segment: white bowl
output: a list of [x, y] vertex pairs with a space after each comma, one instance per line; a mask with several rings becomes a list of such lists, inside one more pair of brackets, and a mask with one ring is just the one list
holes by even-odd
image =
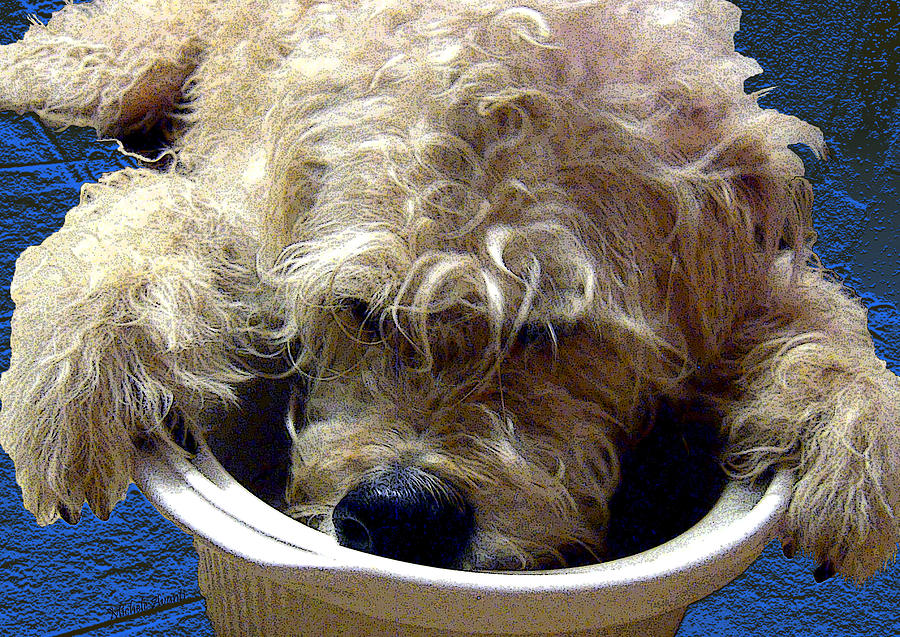
[[341, 635], [360, 637], [368, 635], [565, 634], [673, 636], [688, 605], [716, 591], [744, 571], [775, 535], [786, 507], [793, 478], [789, 472], [778, 472], [766, 488], [731, 482], [708, 515], [685, 533], [657, 547], [629, 557], [591, 566], [535, 572], [495, 573], [455, 571], [407, 563], [371, 555], [339, 546], [332, 538], [285, 516], [260, 500], [235, 481], [205, 448], [191, 462], [162, 446], [143, 450], [136, 478], [139, 487], [159, 511], [193, 536], [199, 559], [199, 584], [207, 602], [207, 612], [218, 636]]

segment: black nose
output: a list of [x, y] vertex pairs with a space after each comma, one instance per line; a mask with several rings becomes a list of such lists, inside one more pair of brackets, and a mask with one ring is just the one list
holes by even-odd
[[473, 515], [470, 507], [458, 490], [441, 478], [415, 467], [396, 467], [371, 476], [349, 491], [335, 507], [332, 517], [338, 542], [343, 546], [386, 557], [430, 566], [449, 567], [456, 562], [468, 544], [473, 528]]

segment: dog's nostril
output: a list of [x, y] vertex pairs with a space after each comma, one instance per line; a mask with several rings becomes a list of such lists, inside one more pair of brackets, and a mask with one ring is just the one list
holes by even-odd
[[451, 566], [456, 562], [469, 541], [473, 526], [472, 510], [456, 489], [441, 479], [420, 469], [406, 467], [392, 469], [372, 476], [349, 491], [335, 507], [332, 517], [338, 542], [344, 546], [386, 557], [433, 566]]
[[337, 534], [341, 545], [358, 550], [371, 553], [375, 550], [371, 534], [365, 524], [359, 520], [349, 515], [344, 514], [334, 521]]

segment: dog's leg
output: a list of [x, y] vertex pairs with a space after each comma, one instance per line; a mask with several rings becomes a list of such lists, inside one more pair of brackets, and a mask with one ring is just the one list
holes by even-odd
[[107, 176], [100, 183], [83, 187], [81, 204], [68, 213], [64, 227], [38, 246], [26, 249], [18, 261], [10, 293], [16, 305], [11, 328], [11, 366], [0, 379], [0, 443], [14, 461], [25, 504], [43, 525], [60, 517], [76, 521], [85, 500], [101, 518], [123, 497], [132, 476], [134, 445], [147, 435], [166, 435], [166, 423], [179, 420], [195, 432], [202, 410], [231, 400], [234, 384], [249, 377], [238, 362], [248, 342], [255, 310], [260, 304], [255, 268], [256, 243], [243, 224], [203, 197], [202, 189], [177, 175], [130, 169]]
[[200, 41], [206, 2], [187, 0], [99, 0], [88, 4], [68, 4], [44, 25], [35, 21], [21, 41], [0, 47], [0, 110], [33, 111], [49, 124], [89, 126], [108, 136], [119, 136], [148, 129], [171, 110], [181, 91], [185, 80], [197, 63], [202, 45]]
[[739, 399], [726, 404], [725, 421], [731, 441], [730, 465], [737, 474], [755, 476], [772, 466], [791, 466], [798, 472], [785, 527], [785, 552], [798, 547], [818, 560], [817, 580], [836, 572], [861, 583], [893, 557], [900, 539], [900, 380], [876, 357], [867, 326], [865, 308], [839, 284], [808, 268], [792, 279], [787, 259], [781, 258], [772, 272], [770, 305], [736, 328], [735, 344], [741, 368]]

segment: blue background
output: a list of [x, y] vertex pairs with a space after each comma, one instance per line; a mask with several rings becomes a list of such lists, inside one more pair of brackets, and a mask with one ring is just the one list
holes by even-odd
[[[898, 62], [900, 58], [900, 10], [894, 0], [738, 0], [744, 12], [737, 48], [759, 60], [766, 73], [749, 81], [747, 89], [778, 86], [763, 102], [813, 123], [824, 130], [833, 158], [823, 166], [804, 155], [817, 193], [815, 212], [820, 241], [817, 251], [866, 301], [877, 350], [895, 371], [900, 370], [900, 292], [896, 288], [900, 247], [900, 162]], [[9, 457], [0, 454], [0, 634], [21, 636], [71, 634], [108, 635], [213, 635], [196, 582], [197, 561], [189, 537], [160, 516], [134, 486], [105, 524], [85, 509], [77, 527], [60, 522], [42, 529], [24, 508]], [[900, 566], [894, 565], [859, 590], [835, 578], [817, 586], [810, 575], [815, 565], [806, 558], [786, 560], [775, 542], [742, 577], [689, 610], [678, 636], [900, 635]], [[9, 322], [13, 307], [7, 292], [17, 255], [26, 247], [39, 242], [62, 224], [65, 212], [77, 203], [80, 185], [129, 164], [107, 143], [97, 142], [93, 132], [82, 129], [50, 130], [32, 117], [2, 113], [0, 123], [0, 370], [9, 366]], [[23, 33], [28, 13], [46, 19], [63, 1], [0, 0], [0, 43], [12, 42]], [[125, 621], [112, 620], [115, 605], [143, 603], [146, 610]]]

